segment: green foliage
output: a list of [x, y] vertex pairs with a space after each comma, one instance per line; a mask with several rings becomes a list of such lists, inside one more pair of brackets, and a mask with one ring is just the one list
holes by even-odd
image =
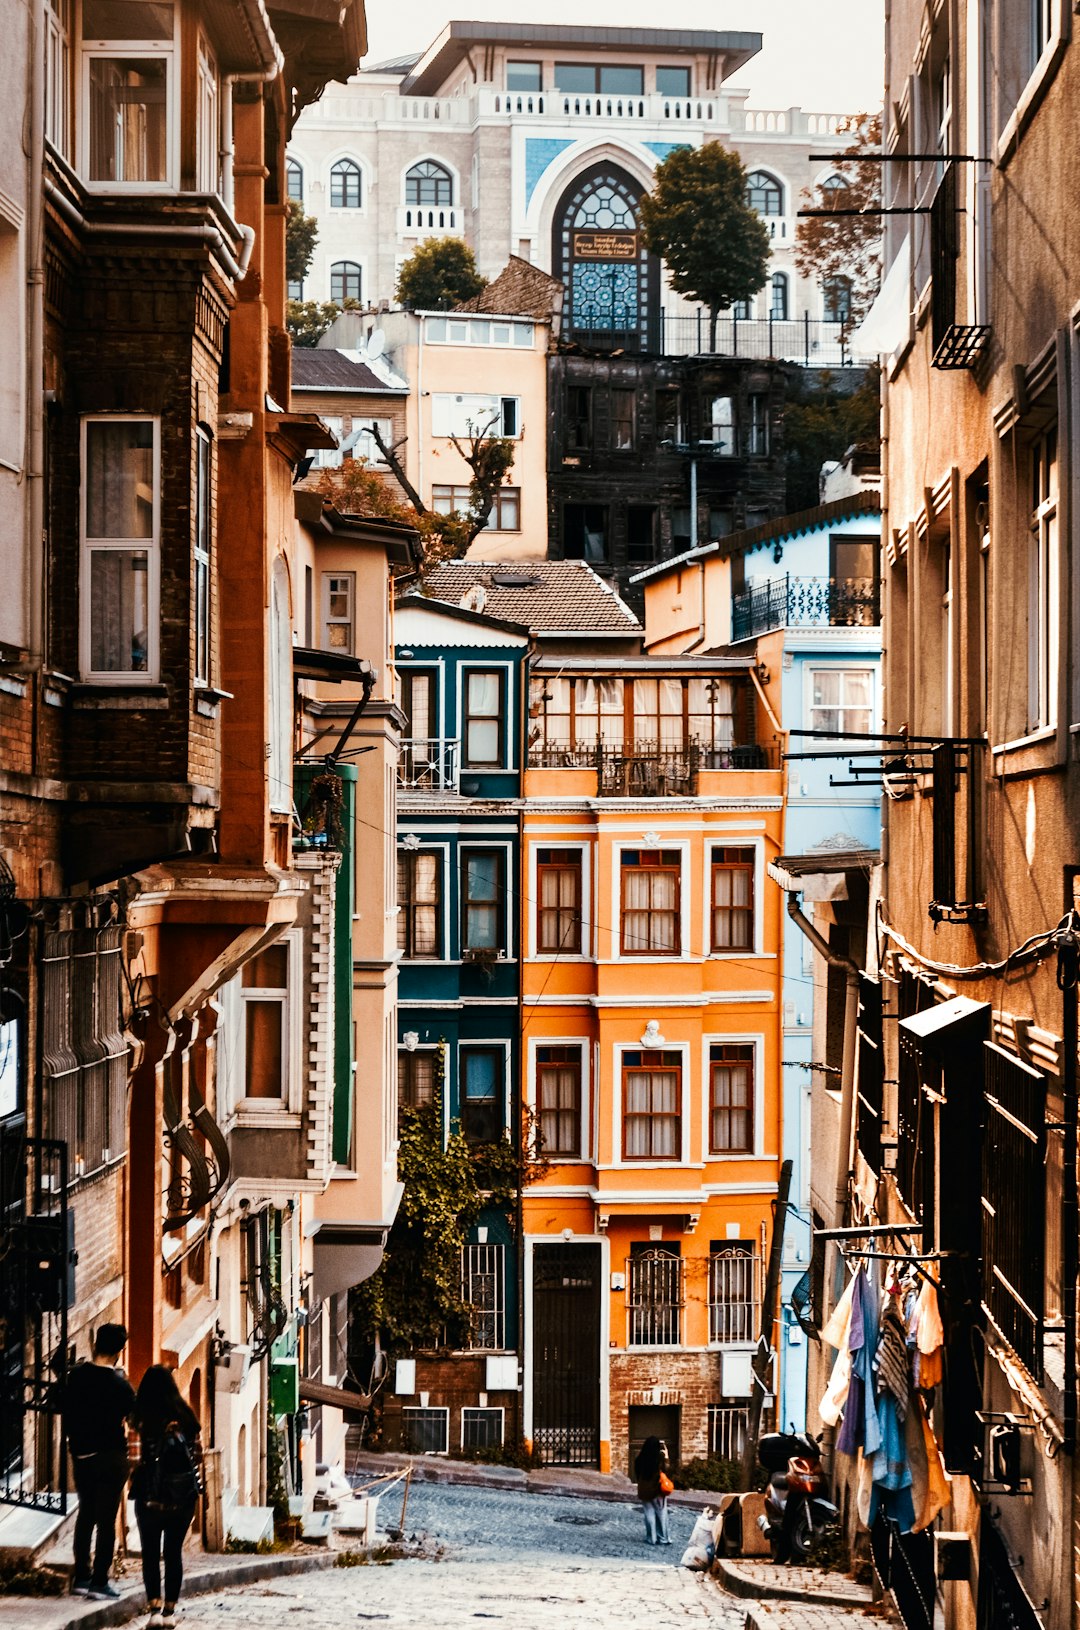
[[318, 238], [318, 223], [315, 217], [305, 215], [302, 204], [298, 201], [290, 199], [288, 203], [288, 213], [286, 223], [286, 277], [289, 282], [302, 282], [307, 275]]
[[716, 141], [697, 147], [676, 147], [656, 169], [652, 192], [641, 199], [641, 218], [648, 249], [665, 260], [673, 288], [707, 307], [710, 314], [710, 346], [714, 348], [717, 313], [737, 301], [750, 299], [766, 284], [771, 248], [767, 228], [746, 199], [746, 173], [739, 156]]
[[342, 310], [360, 309], [358, 301], [347, 299], [341, 304], [333, 302], [288, 301], [286, 309], [286, 326], [294, 345], [307, 348], [314, 348]]
[[820, 501], [819, 476], [823, 462], [840, 459], [852, 445], [877, 445], [879, 440], [879, 371], [876, 364], [867, 369], [854, 391], [850, 375], [823, 373], [816, 378], [800, 369], [790, 370], [788, 399], [784, 411], [784, 443], [786, 458], [786, 507], [789, 513], [816, 506]]
[[465, 1457], [479, 1464], [511, 1467], [525, 1471], [530, 1471], [540, 1466], [541, 1462], [537, 1452], [523, 1441], [515, 1443], [511, 1442], [475, 1450], [467, 1453]]
[[679, 1485], [688, 1489], [721, 1492], [740, 1492], [742, 1488], [742, 1472], [739, 1462], [709, 1457], [694, 1459], [683, 1463], [679, 1469], [678, 1480]]
[[851, 1561], [841, 1524], [834, 1523], [827, 1525], [821, 1537], [813, 1547], [810, 1560], [813, 1566], [827, 1572], [849, 1573]]
[[472, 250], [461, 238], [430, 238], [419, 244], [399, 270], [395, 298], [408, 309], [429, 310], [450, 309], [477, 296], [486, 285], [486, 281], [478, 272]]
[[285, 1476], [285, 1455], [284, 1434], [271, 1421], [267, 1429], [267, 1499], [273, 1510], [275, 1531], [284, 1528], [291, 1520]]
[[0, 1596], [10, 1595], [36, 1597], [53, 1597], [66, 1594], [69, 1583], [65, 1575], [47, 1568], [38, 1569], [21, 1562], [6, 1562], [0, 1566]]

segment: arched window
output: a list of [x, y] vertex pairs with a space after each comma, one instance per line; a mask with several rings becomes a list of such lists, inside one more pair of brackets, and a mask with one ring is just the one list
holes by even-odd
[[746, 195], [748, 204], [763, 216], [780, 216], [783, 212], [783, 191], [779, 182], [770, 174], [760, 171], [755, 171], [747, 177], [747, 191]]
[[287, 158], [285, 170], [286, 174], [286, 191], [288, 199], [294, 201], [302, 203], [304, 196], [304, 187], [303, 170], [299, 163], [293, 158]]
[[843, 195], [849, 191], [849, 182], [839, 174], [834, 173], [821, 183], [820, 190], [826, 208], [839, 208], [843, 206], [844, 200]]
[[770, 286], [770, 315], [773, 319], [780, 320], [787, 319], [789, 315], [788, 302], [788, 279], [786, 274], [782, 272], [777, 272], [772, 275]]
[[331, 301], [341, 303], [348, 299], [361, 301], [361, 267], [353, 261], [335, 262], [331, 268]]
[[442, 165], [432, 160], [424, 160], [414, 165], [407, 171], [405, 181], [406, 195], [405, 204], [422, 205], [449, 206], [453, 204], [453, 181], [449, 171]]
[[361, 207], [362, 191], [361, 170], [357, 163], [349, 159], [340, 159], [331, 168], [331, 207], [359, 209]]
[[852, 282], [848, 276], [836, 275], [825, 279], [823, 285], [824, 320], [828, 322], [845, 324], [850, 320], [851, 312]]
[[589, 336], [588, 344], [602, 349], [644, 345], [649, 331], [650, 314], [658, 297], [658, 263], [648, 253], [639, 230], [638, 215], [639, 186], [627, 172], [606, 163], [576, 179], [564, 194], [553, 222], [553, 270], [563, 278], [567, 292], [565, 311], [571, 331]]

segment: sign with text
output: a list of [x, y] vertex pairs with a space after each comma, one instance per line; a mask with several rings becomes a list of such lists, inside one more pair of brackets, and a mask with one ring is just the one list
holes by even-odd
[[629, 262], [638, 259], [638, 233], [632, 232], [574, 231], [573, 236], [573, 258], [580, 260]]

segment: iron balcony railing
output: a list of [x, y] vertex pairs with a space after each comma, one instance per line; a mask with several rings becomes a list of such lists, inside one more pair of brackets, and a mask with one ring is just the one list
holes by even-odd
[[737, 641], [780, 628], [818, 626], [874, 627], [880, 623], [880, 584], [877, 578], [842, 578], [786, 575], [758, 583], [732, 597], [732, 638]]
[[691, 796], [697, 793], [699, 771], [760, 769], [769, 768], [769, 755], [766, 748], [754, 743], [731, 744], [712, 747], [693, 743], [685, 749], [659, 749], [649, 746], [621, 750], [608, 747], [571, 747], [564, 744], [553, 743], [534, 746], [529, 755], [529, 768], [565, 768], [594, 769], [598, 776], [598, 796]]
[[400, 786], [414, 790], [442, 792], [456, 789], [458, 784], [459, 742], [455, 739], [429, 738], [411, 738], [402, 742], [398, 765], [397, 779]]
[[697, 356], [711, 354], [800, 363], [805, 366], [838, 367], [853, 366], [860, 354], [851, 348], [852, 324], [847, 322], [811, 318], [808, 313], [800, 317], [737, 318], [729, 312], [718, 315], [715, 344], [710, 346], [709, 313], [703, 309], [687, 314], [660, 313], [658, 350], [665, 356]]

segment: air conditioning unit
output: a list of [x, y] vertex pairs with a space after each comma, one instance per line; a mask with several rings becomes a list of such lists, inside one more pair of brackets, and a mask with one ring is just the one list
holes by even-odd
[[235, 1394], [241, 1392], [250, 1368], [251, 1351], [248, 1345], [231, 1345], [218, 1355], [216, 1383], [225, 1391]]

